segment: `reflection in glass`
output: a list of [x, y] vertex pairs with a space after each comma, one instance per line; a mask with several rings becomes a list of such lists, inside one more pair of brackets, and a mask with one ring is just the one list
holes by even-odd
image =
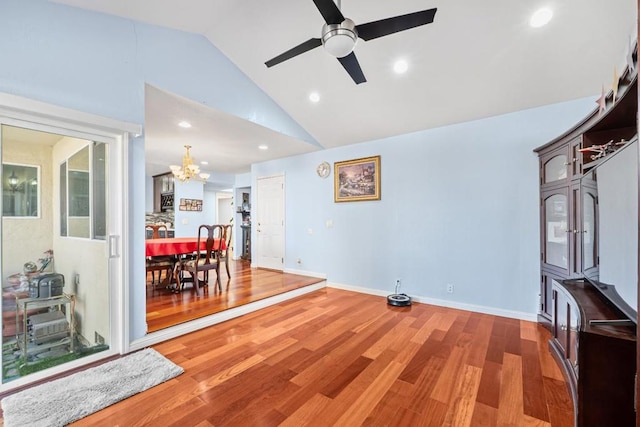
[[[75, 137], [1, 125], [0, 132], [2, 151], [2, 184], [3, 210], [13, 216], [22, 213], [37, 215], [27, 221], [17, 218], [4, 218], [2, 225], [1, 269], [3, 280], [2, 329], [3, 352], [1, 358], [2, 384], [109, 349], [111, 345], [111, 281], [109, 250], [104, 240], [107, 233], [107, 153], [109, 145]], [[26, 158], [30, 165], [18, 165]]]
[[8, 217], [39, 217], [39, 167], [35, 166], [19, 165], [15, 164], [3, 163], [2, 167], [3, 203], [3, 216]]
[[544, 169], [544, 177], [545, 183], [561, 180], [567, 178], [567, 155], [559, 155], [552, 158], [545, 164]]
[[106, 144], [93, 142], [93, 159], [92, 163], [93, 183], [93, 239], [106, 240], [106, 216], [107, 176], [106, 172], [107, 158]]
[[567, 195], [556, 194], [551, 196], [544, 201], [545, 215], [546, 222], [545, 227], [545, 243], [546, 263], [564, 268], [568, 268], [568, 259], [567, 255], [568, 249], [567, 229], [568, 231], [567, 214]]

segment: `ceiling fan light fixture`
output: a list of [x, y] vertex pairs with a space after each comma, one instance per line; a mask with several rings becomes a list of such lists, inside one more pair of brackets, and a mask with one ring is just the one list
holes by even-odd
[[326, 51], [333, 56], [337, 58], [341, 58], [350, 54], [353, 50], [357, 42], [358, 36], [355, 24], [352, 20], [346, 18], [341, 24], [327, 24], [323, 25], [322, 34], [322, 43]]

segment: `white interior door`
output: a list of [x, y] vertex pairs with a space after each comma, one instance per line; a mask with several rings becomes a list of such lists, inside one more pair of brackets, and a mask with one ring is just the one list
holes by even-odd
[[256, 238], [257, 242], [256, 249], [257, 267], [278, 270], [283, 270], [284, 266], [284, 249], [285, 245], [284, 226], [285, 222], [284, 213], [285, 206], [284, 195], [284, 175], [270, 177], [258, 178], [257, 182], [256, 207], [256, 219], [255, 223], [256, 227]]

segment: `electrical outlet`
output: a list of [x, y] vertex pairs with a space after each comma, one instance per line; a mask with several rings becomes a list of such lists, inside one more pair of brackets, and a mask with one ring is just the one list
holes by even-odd
[[451, 284], [447, 284], [446, 289], [448, 294], [449, 293], [454, 293], [454, 286]]
[[298, 258], [297, 260], [297, 264], [300, 265], [302, 264], [302, 262], [301, 258]]

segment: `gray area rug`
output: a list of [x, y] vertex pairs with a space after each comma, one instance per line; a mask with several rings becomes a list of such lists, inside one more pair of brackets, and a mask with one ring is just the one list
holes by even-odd
[[149, 348], [74, 374], [18, 392], [3, 399], [1, 403], [3, 411], [5, 427], [40, 426], [63, 426], [86, 416], [126, 398], [180, 375], [184, 369], [167, 359], [155, 350]]

